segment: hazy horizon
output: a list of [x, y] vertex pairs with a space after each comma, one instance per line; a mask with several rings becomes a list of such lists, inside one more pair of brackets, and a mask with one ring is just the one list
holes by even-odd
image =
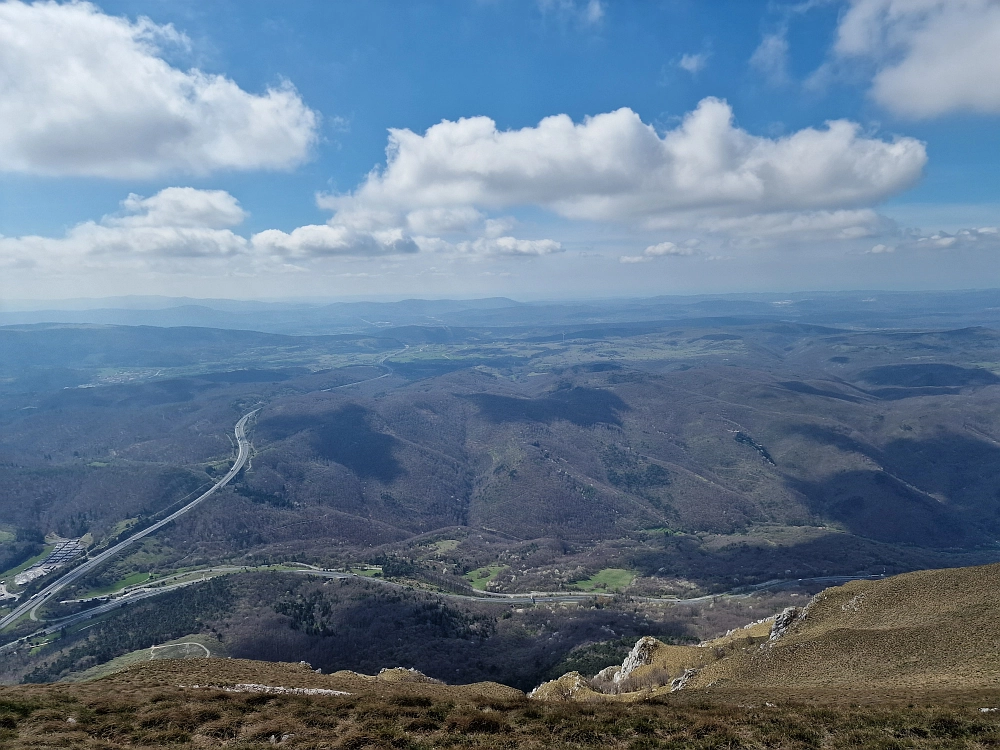
[[177, 304], [254, 303], [265, 305], [309, 306], [358, 303], [389, 304], [409, 301], [452, 302], [472, 302], [504, 299], [517, 304], [560, 304], [639, 301], [659, 299], [748, 299], [786, 296], [801, 297], [808, 295], [827, 296], [873, 294], [896, 296], [925, 293], [936, 294], [966, 294], [1000, 292], [1000, 287], [932, 288], [901, 289], [869, 288], [829, 289], [806, 289], [648, 294], [628, 294], [541, 296], [507, 294], [447, 295], [368, 294], [363, 295], [260, 297], [196, 297], [181, 295], [151, 294], [145, 295], [139, 294], [50, 298], [14, 298], [0, 299], [0, 311], [95, 309], [100, 306], [142, 309], [156, 309], [145, 305], [166, 304], [171, 307]]

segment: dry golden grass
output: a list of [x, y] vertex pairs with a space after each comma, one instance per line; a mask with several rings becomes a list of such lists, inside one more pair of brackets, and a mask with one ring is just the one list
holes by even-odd
[[695, 647], [670, 646], [654, 642], [646, 663], [619, 683], [595, 680], [585, 684], [571, 674], [538, 689], [534, 696], [546, 700], [633, 702], [672, 692], [672, 681], [689, 671], [682, 690], [699, 694], [814, 695], [845, 695], [864, 702], [890, 693], [897, 696], [944, 695], [1000, 689], [1000, 565], [916, 572], [877, 581], [855, 581], [820, 593], [777, 640], [769, 640], [773, 617]]
[[136, 665], [108, 680], [93, 684], [110, 683], [137, 687], [174, 685], [192, 689], [197, 684], [198, 689], [230, 687], [239, 684], [257, 684], [281, 687], [312, 688], [343, 691], [353, 694], [382, 694], [431, 695], [446, 701], [462, 697], [507, 700], [524, 698], [522, 691], [497, 683], [485, 682], [459, 686], [448, 685], [426, 678], [418, 672], [402, 669], [388, 669], [375, 676], [343, 671], [327, 675], [318, 673], [306, 664], [279, 663], [236, 659], [204, 659], [200, 660], [159, 660]]
[[769, 637], [774, 617], [769, 618], [750, 624], [743, 628], [735, 629], [724, 635], [701, 644], [705, 647], [716, 648], [730, 648], [736, 645], [744, 645], [747, 639], [765, 640]]
[[809, 606], [805, 617], [797, 620], [783, 637], [765, 648], [751, 647], [705, 667], [689, 685], [694, 688], [826, 688], [860, 693], [893, 690], [972, 690], [1000, 688], [1000, 564], [978, 567], [915, 572], [879, 581], [857, 581], [821, 592]]
[[[68, 748], [112, 750], [166, 748], [394, 748], [599, 748], [642, 750], [649, 748], [982, 748], [1000, 745], [1000, 712], [981, 713], [978, 707], [1000, 704], [1000, 691], [949, 697], [947, 706], [937, 697], [931, 700], [853, 704], [834, 694], [774, 699], [770, 704], [749, 693], [719, 693], [708, 700], [702, 691], [684, 692], [627, 705], [533, 701], [514, 690], [487, 683], [470, 686], [379, 679], [348, 673], [321, 676], [300, 665], [258, 663], [236, 660], [207, 660], [143, 663], [116, 675], [88, 683], [0, 688], [0, 746], [14, 750]], [[226, 692], [218, 687], [178, 687], [197, 684], [232, 685], [243, 683], [349, 690], [348, 696], [280, 695]]]

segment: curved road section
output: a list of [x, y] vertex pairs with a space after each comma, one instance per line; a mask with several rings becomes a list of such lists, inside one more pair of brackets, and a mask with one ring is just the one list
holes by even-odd
[[235, 425], [235, 434], [238, 444], [238, 455], [229, 472], [207, 491], [189, 503], [168, 516], [109, 548], [68, 572], [20, 605], [0, 620], [0, 630], [6, 627], [28, 613], [32, 614], [61, 590], [82, 577], [139, 540], [154, 533], [164, 526], [196, 507], [233, 479], [245, 465], [250, 455], [250, 445], [246, 435], [246, 427], [248, 420], [260, 410], [256, 409], [243, 416]]

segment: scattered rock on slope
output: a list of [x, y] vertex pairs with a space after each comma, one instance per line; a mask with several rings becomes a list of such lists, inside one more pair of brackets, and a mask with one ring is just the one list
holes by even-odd
[[584, 700], [599, 698], [601, 694], [594, 690], [588, 685], [586, 679], [578, 672], [574, 671], [568, 673], [557, 679], [541, 684], [529, 693], [528, 697], [540, 700], [551, 701]]
[[774, 618], [772, 627], [769, 635], [768, 642], [773, 642], [781, 638], [796, 621], [800, 616], [804, 616], [804, 610], [797, 607], [788, 607], [780, 613]]

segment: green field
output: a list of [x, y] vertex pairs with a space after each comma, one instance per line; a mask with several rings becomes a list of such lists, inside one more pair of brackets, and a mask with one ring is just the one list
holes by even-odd
[[130, 518], [127, 518], [115, 524], [109, 532], [105, 536], [106, 539], [112, 539], [116, 538], [123, 533], [127, 531], [139, 521], [139, 517], [134, 517]]
[[454, 539], [445, 539], [443, 540], [439, 540], [429, 545], [429, 549], [435, 554], [441, 554], [451, 552], [455, 550], [459, 546], [460, 542]]
[[624, 569], [608, 568], [600, 571], [590, 578], [575, 582], [573, 586], [586, 591], [600, 591], [615, 592], [620, 591], [630, 585], [636, 576], [634, 572]]
[[479, 568], [469, 572], [464, 577], [471, 585], [475, 590], [484, 591], [489, 583], [493, 581], [507, 567], [499, 565], [492, 565]]

